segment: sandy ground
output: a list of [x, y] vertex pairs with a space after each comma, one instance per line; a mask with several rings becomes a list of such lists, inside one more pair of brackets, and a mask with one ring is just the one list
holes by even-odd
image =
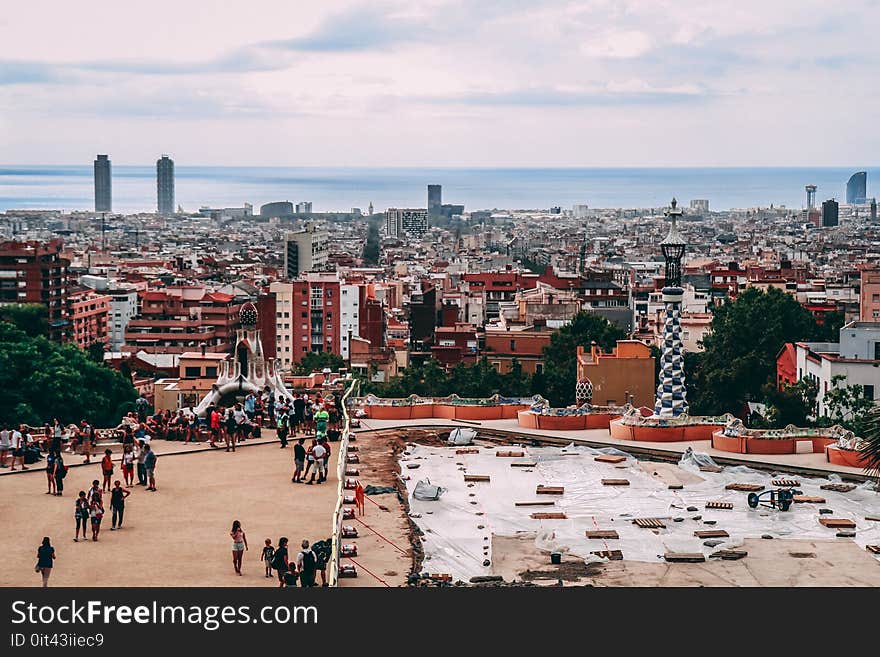
[[[111, 532], [109, 503], [99, 541], [73, 542], [75, 493], [88, 488], [92, 480], [101, 476], [99, 464], [71, 468], [66, 480], [64, 497], [47, 496], [45, 471], [32, 469], [26, 473], [0, 477], [0, 517], [4, 518], [4, 567], [0, 572], [0, 586], [40, 586], [40, 576], [34, 573], [35, 551], [43, 536], [50, 536], [58, 557], [49, 584], [53, 586], [270, 586], [278, 581], [266, 579], [259, 555], [267, 537], [277, 546], [279, 536], [289, 537], [292, 549], [305, 537], [311, 541], [329, 538], [336, 495], [335, 452], [332, 457], [329, 480], [320, 486], [292, 485], [292, 447], [282, 451], [277, 442], [249, 443], [232, 454], [222, 450], [174, 455], [162, 453], [181, 445], [157, 441], [158, 463], [156, 473], [158, 492], [148, 492], [136, 485], [127, 500], [124, 530]], [[241, 578], [232, 569], [230, 528], [234, 518], [241, 521], [251, 548], [245, 553]]]
[[493, 537], [494, 574], [503, 576], [506, 581], [521, 580], [526, 571], [544, 571], [534, 583], [544, 585], [555, 585], [558, 577], [585, 571], [571, 581], [565, 581], [564, 585], [663, 587], [686, 586], [713, 586], [736, 587], [742, 586], [787, 587], [807, 586], [880, 587], [880, 564], [867, 552], [848, 539], [816, 540], [746, 539], [742, 548], [748, 552], [748, 557], [734, 561], [711, 559], [704, 563], [652, 563], [629, 561], [615, 561], [584, 568], [576, 568], [583, 560], [565, 556], [560, 566], [550, 564], [549, 556], [534, 547], [534, 535], [525, 535], [518, 537]]

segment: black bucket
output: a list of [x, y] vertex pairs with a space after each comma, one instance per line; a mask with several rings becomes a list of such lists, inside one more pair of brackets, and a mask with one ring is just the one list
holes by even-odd
[[557, 565], [561, 564], [561, 557], [562, 557], [561, 553], [555, 552], [550, 554], [550, 558], [551, 564], [553, 564]]

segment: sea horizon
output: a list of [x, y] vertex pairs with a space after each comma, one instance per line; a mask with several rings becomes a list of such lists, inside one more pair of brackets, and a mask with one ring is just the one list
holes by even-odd
[[[817, 184], [817, 202], [832, 198], [844, 202], [847, 178], [856, 171], [868, 171], [868, 199], [878, 194], [872, 193], [874, 176], [880, 175], [880, 167], [783, 167], [763, 166], [745, 167], [659, 166], [627, 167], [428, 167], [175, 165], [176, 203], [189, 213], [201, 207], [239, 207], [250, 202], [257, 213], [261, 205], [274, 201], [312, 201], [314, 212], [346, 212], [358, 207], [365, 213], [372, 202], [377, 213], [389, 207], [426, 207], [426, 185], [439, 183], [443, 188], [443, 203], [463, 204], [466, 211], [492, 209], [547, 209], [557, 205], [569, 210], [576, 203], [596, 208], [663, 208], [675, 196], [685, 208], [691, 199], [708, 199], [712, 210], [777, 206], [799, 209], [805, 206], [804, 184]], [[0, 165], [0, 210], [39, 210], [92, 211], [94, 207], [92, 165]], [[113, 213], [153, 212], [156, 206], [155, 166], [113, 164]]]

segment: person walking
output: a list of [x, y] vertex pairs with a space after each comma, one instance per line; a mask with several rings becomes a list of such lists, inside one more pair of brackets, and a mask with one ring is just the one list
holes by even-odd
[[219, 410], [215, 407], [212, 406], [208, 415], [209, 421], [209, 426], [210, 446], [213, 448], [217, 448], [216, 443], [220, 435], [221, 427], [221, 416]]
[[121, 465], [125, 487], [129, 488], [133, 485], [134, 473], [135, 455], [130, 444], [125, 444], [123, 447], [123, 452], [121, 461]]
[[138, 480], [138, 485], [144, 486], [147, 484], [145, 460], [146, 454], [146, 446], [145, 441], [141, 439], [138, 442], [138, 447], [136, 455], [137, 472]]
[[75, 503], [75, 514], [76, 526], [74, 542], [78, 542], [80, 527], [82, 528], [82, 536], [83, 540], [87, 539], [86, 531], [90, 516], [90, 506], [85, 491], [79, 491], [78, 497]]
[[290, 568], [288, 549], [288, 539], [282, 536], [279, 540], [279, 545], [274, 554], [272, 562], [272, 566], [275, 570], [278, 576], [280, 589], [285, 586], [285, 575]]
[[111, 531], [115, 531], [117, 528], [121, 529], [122, 527], [125, 508], [125, 498], [131, 494], [129, 491], [121, 487], [121, 482], [117, 479], [114, 483], [114, 487], [111, 492], [111, 500], [112, 518]]
[[234, 408], [227, 409], [225, 442], [226, 446], [226, 451], [229, 452], [231, 445], [231, 449], [234, 453], [238, 430], [237, 422]]
[[103, 505], [102, 499], [99, 492], [97, 497], [93, 495], [90, 505], [90, 514], [92, 533], [92, 538], [93, 542], [97, 542], [103, 517], [105, 511]]
[[322, 481], [326, 481], [327, 477], [329, 473], [329, 464], [331, 453], [331, 449], [326, 435], [323, 440], [319, 441], [325, 452], [323, 459], [324, 466], [323, 471], [323, 477]]
[[151, 448], [149, 444], [144, 447], [145, 451], [144, 464], [146, 472], [146, 477], [148, 480], [148, 486], [146, 490], [153, 492], [157, 491], [155, 480], [155, 472], [157, 457], [155, 453]]
[[101, 461], [101, 465], [103, 477], [102, 490], [108, 492], [111, 490], [111, 479], [114, 473], [114, 469], [112, 459], [112, 450], [108, 449], [105, 449], [104, 455]]
[[316, 563], [316, 558], [314, 553], [310, 548], [309, 540], [305, 539], [301, 543], [302, 549], [298, 554], [296, 564], [300, 574], [300, 585], [303, 587], [311, 587], [315, 586]]
[[287, 416], [283, 410], [281, 410], [277, 417], [277, 428], [276, 432], [281, 444], [281, 449], [285, 449], [287, 445], [288, 421]]
[[42, 574], [42, 588], [48, 587], [48, 582], [56, 557], [55, 549], [51, 544], [49, 537], [44, 537], [41, 546], [38, 547], [36, 555], [37, 561], [35, 572]]
[[53, 474], [55, 479], [56, 496], [63, 496], [63, 481], [66, 476], [68, 470], [66, 465], [64, 463], [61, 451], [60, 449], [54, 452], [55, 455], [54, 470]]
[[316, 443], [311, 450], [311, 455], [314, 460], [315, 469], [312, 471], [312, 475], [307, 484], [314, 484], [316, 473], [318, 477], [317, 483], [320, 484], [324, 482], [326, 478], [325, 463], [325, 458], [326, 450], [321, 443]]
[[272, 578], [272, 564], [274, 557], [275, 549], [272, 545], [271, 538], [265, 539], [265, 544], [261, 554], [261, 559], [264, 563], [265, 569], [265, 578]]
[[91, 462], [91, 454], [94, 442], [94, 429], [84, 420], [82, 419], [80, 433], [81, 437], [82, 455], [85, 457], [83, 463], [87, 464]]
[[239, 520], [234, 520], [230, 534], [233, 542], [232, 549], [233, 563], [236, 574], [242, 575], [241, 569], [244, 550], [248, 550], [246, 535]]

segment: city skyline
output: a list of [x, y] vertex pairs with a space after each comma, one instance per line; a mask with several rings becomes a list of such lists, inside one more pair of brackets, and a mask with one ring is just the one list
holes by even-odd
[[[870, 40], [880, 21], [877, 2], [867, 0], [834, 7], [820, 2], [739, 3], [728, 8], [695, 3], [542, 2], [538, 3], [392, 2], [334, 2], [323, 8], [266, 1], [244, 11], [221, 5], [207, 17], [197, 8], [164, 2], [108, 11], [109, 2], [77, 7], [47, 1], [18, 9], [15, 23], [0, 19], [4, 125], [8, 126], [4, 160], [21, 164], [78, 164], [106, 152], [120, 165], [152, 161], [156, 143], [182, 161], [197, 164], [375, 166], [381, 164], [448, 166], [866, 166], [876, 160], [880, 137], [869, 128], [880, 107], [870, 85], [879, 58]], [[137, 23], [139, 39], [131, 39], [126, 27]], [[56, 19], [43, 20], [48, 7]]]

